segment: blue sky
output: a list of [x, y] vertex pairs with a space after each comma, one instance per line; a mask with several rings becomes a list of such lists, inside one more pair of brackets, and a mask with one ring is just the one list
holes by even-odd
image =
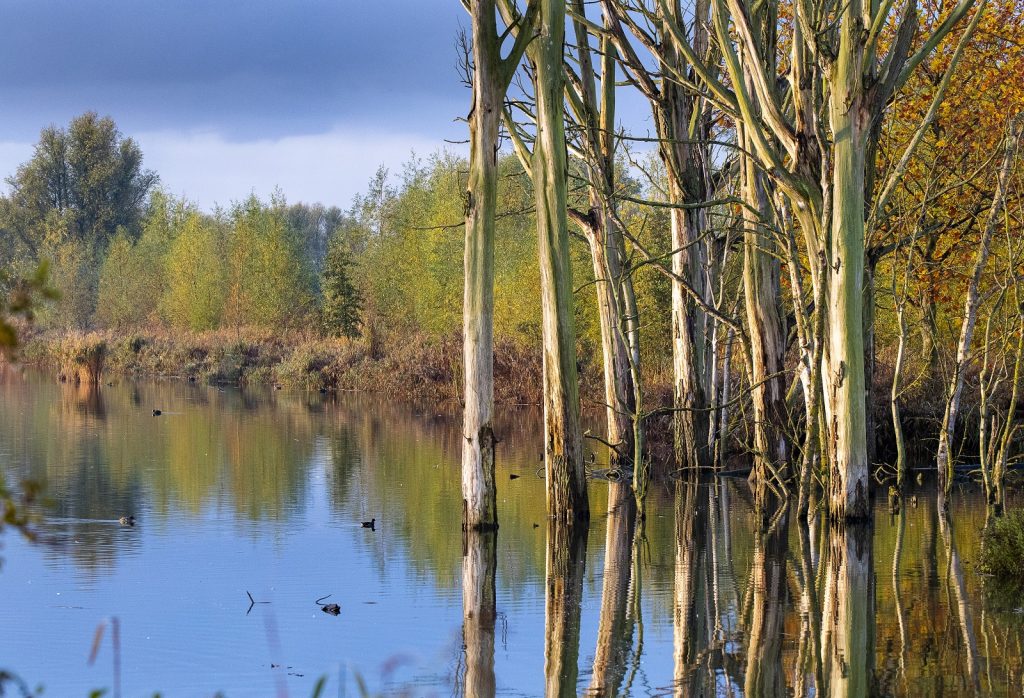
[[40, 129], [49, 123], [63, 124], [88, 109], [113, 117], [123, 132], [141, 143], [148, 167], [157, 170], [168, 189], [208, 207], [256, 193], [264, 196], [279, 185], [289, 199], [346, 205], [381, 163], [396, 170], [413, 150], [422, 155], [445, 146], [444, 139], [464, 139], [465, 126], [453, 120], [466, 113], [470, 96], [455, 72], [457, 31], [469, 21], [457, 0], [0, 0], [0, 171], [5, 177], [29, 156]]

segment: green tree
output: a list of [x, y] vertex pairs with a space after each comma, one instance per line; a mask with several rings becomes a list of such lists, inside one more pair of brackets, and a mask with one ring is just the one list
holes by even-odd
[[322, 321], [324, 331], [331, 335], [353, 338], [358, 336], [360, 332], [363, 297], [353, 283], [351, 276], [352, 258], [343, 241], [335, 237], [330, 243], [320, 279], [320, 283], [323, 296]]
[[121, 328], [140, 323], [146, 319], [145, 308], [138, 303], [144, 295], [139, 287], [146, 274], [145, 261], [140, 258], [124, 231], [117, 234], [111, 243], [100, 271], [97, 306], [95, 318], [103, 326]]
[[166, 289], [161, 302], [163, 315], [171, 326], [196, 330], [212, 329], [218, 326], [223, 312], [225, 293], [225, 273], [221, 259], [222, 246], [218, 228], [214, 221], [193, 210], [185, 219], [168, 252], [165, 269], [166, 279]]
[[254, 195], [232, 209], [228, 251], [228, 287], [225, 321], [233, 326], [252, 325], [275, 327], [292, 325], [306, 316], [312, 304], [313, 277], [302, 253], [302, 246], [294, 230], [288, 225], [283, 197], [275, 196], [268, 207]]
[[66, 129], [52, 126], [43, 129], [31, 159], [19, 167], [14, 175], [7, 180], [10, 191], [4, 210], [6, 221], [14, 236], [37, 255], [52, 228], [47, 223], [54, 213], [66, 220], [66, 235], [75, 240], [95, 244], [103, 251], [121, 226], [136, 235], [147, 197], [157, 180], [157, 174], [142, 168], [142, 152], [134, 140], [122, 136], [113, 119], [88, 112], [73, 120]]

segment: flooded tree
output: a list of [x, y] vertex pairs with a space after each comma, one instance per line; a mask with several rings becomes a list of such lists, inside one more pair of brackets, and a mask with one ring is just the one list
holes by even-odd
[[463, 327], [464, 377], [465, 381], [463, 423], [465, 442], [462, 455], [463, 528], [497, 528], [498, 522], [494, 477], [496, 439], [492, 422], [493, 403], [494, 245], [498, 168], [497, 163], [498, 139], [504, 96], [531, 34], [533, 13], [518, 20], [520, 27], [509, 55], [503, 58], [501, 52], [505, 32], [499, 35], [496, 0], [474, 0], [468, 3], [472, 26], [472, 69], [467, 65], [473, 89], [473, 102], [469, 117], [470, 139], [470, 168], [466, 197]]
[[[711, 270], [709, 263], [709, 227], [706, 201], [710, 190], [709, 118], [701, 91], [688, 87], [705, 79], [702, 74], [691, 74], [693, 55], [671, 41], [673, 34], [688, 33], [697, 52], [708, 51], [707, 19], [710, 3], [697, 2], [690, 11], [684, 11], [680, 3], [658, 3], [653, 13], [635, 3], [602, 0], [602, 8], [628, 80], [638, 88], [649, 103], [656, 130], [659, 156], [664, 166], [671, 228], [671, 301], [674, 414], [674, 449], [679, 467], [698, 468], [711, 465], [711, 348], [707, 312], [713, 306]], [[658, 70], [651, 72], [646, 61], [652, 59]], [[641, 48], [650, 54], [649, 59], [637, 53]]]
[[594, 273], [600, 329], [606, 410], [606, 441], [609, 446], [612, 470], [633, 463], [634, 484], [642, 507], [646, 481], [643, 448], [643, 420], [639, 413], [640, 395], [639, 311], [620, 218], [616, 214], [616, 190], [615, 103], [617, 53], [608, 34], [599, 34], [599, 48], [595, 59], [583, 0], [571, 0], [576, 60], [566, 62], [569, 115], [577, 132], [589, 207], [584, 211], [569, 207], [569, 216], [583, 232], [590, 249]]
[[945, 497], [951, 490], [953, 478], [953, 459], [951, 452], [965, 379], [965, 373], [972, 355], [972, 343], [981, 297], [980, 284], [990, 254], [993, 236], [999, 223], [1012, 167], [1016, 160], [1020, 132], [1024, 124], [1024, 117], [1018, 116], [1013, 120], [1008, 128], [1002, 163], [975, 260], [966, 291], [956, 356], [948, 386], [936, 461], [942, 497], [939, 504], [945, 507]]

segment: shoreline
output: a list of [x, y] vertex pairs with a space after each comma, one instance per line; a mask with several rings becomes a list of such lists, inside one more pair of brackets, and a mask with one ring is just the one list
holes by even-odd
[[[432, 337], [422, 336], [364, 339], [326, 338], [298, 332], [279, 334], [253, 328], [199, 332], [170, 332], [160, 328], [127, 330], [65, 331], [31, 329], [24, 333], [16, 356], [5, 363], [28, 365], [54, 372], [58, 381], [77, 383], [102, 382], [107, 375], [166, 378], [220, 385], [287, 387], [324, 392], [365, 392], [389, 397], [460, 405], [462, 393], [462, 348], [459, 336]], [[495, 403], [510, 406], [537, 406], [541, 405], [541, 358], [539, 353], [506, 341], [495, 341]]]

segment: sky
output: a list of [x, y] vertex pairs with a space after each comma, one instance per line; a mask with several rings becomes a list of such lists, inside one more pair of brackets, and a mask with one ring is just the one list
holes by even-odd
[[89, 109], [114, 118], [122, 132], [140, 143], [147, 168], [157, 171], [165, 188], [210, 209], [255, 194], [266, 197], [278, 186], [290, 201], [316, 201], [346, 207], [381, 164], [396, 172], [412, 153], [422, 156], [442, 148], [465, 149], [444, 141], [465, 139], [465, 125], [455, 120], [467, 113], [470, 97], [456, 70], [456, 35], [469, 23], [459, 0], [0, 0], [0, 175], [6, 177], [30, 156], [41, 127], [64, 124]]

